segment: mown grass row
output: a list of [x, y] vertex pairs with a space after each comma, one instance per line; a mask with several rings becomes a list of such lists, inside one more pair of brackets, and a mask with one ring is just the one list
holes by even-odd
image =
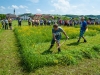
[[[52, 37], [51, 32], [52, 27], [33, 27], [35, 28], [25, 26], [23, 27], [16, 27], [14, 31], [18, 40], [18, 42], [20, 46], [20, 51], [23, 63], [25, 68], [29, 71], [31, 71], [38, 68], [45, 66], [49, 66], [58, 64], [67, 65], [77, 64], [79, 60], [81, 60], [85, 58], [89, 58], [87, 59], [94, 58], [98, 58], [100, 53], [100, 45], [98, 41], [92, 42], [92, 46], [90, 42], [88, 45], [84, 46], [85, 45], [77, 46], [77, 44], [74, 48], [72, 47], [73, 48], [69, 49], [69, 51], [67, 46], [63, 46], [65, 47], [63, 51], [59, 54], [53, 53], [55, 54], [48, 54], [50, 53], [42, 54], [47, 49], [47, 45], [48, 46], [50, 41]], [[78, 37], [79, 33], [79, 28], [68, 27], [67, 29], [67, 27], [63, 27], [63, 28], [67, 33], [69, 35], [70, 39], [74, 39]], [[100, 33], [97, 31], [99, 30], [93, 29], [91, 28], [85, 35], [89, 37], [90, 39], [90, 36], [94, 36], [96, 40], [96, 34]], [[64, 40], [64, 35], [63, 38]], [[73, 42], [72, 40], [71, 42]]]

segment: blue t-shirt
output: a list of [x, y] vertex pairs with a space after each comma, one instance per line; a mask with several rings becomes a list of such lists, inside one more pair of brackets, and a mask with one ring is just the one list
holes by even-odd
[[58, 27], [58, 30], [56, 30], [52, 29], [52, 32], [56, 38], [61, 38], [61, 32], [63, 32], [63, 29], [60, 27]]
[[45, 21], [41, 20], [40, 19], [40, 23], [43, 23]]
[[85, 31], [87, 26], [87, 22], [86, 21], [82, 21], [84, 22], [81, 22], [81, 30], [84, 31]]

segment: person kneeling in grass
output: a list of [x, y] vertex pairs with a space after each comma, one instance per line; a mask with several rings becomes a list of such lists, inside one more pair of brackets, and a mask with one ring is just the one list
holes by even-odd
[[64, 30], [60, 27], [59, 28], [58, 24], [54, 24], [56, 25], [53, 25], [52, 34], [53, 38], [52, 39], [50, 48], [47, 50], [50, 51], [50, 50], [54, 45], [55, 41], [56, 42], [58, 47], [59, 47], [58, 49], [58, 53], [61, 52], [60, 46], [59, 48], [60, 44], [61, 35], [61, 31], [66, 37], [67, 40], [69, 38], [66, 34]]
[[81, 38], [85, 39], [84, 40], [84, 42], [88, 42], [87, 41], [84, 37], [84, 33], [86, 32], [87, 27], [87, 23], [84, 19], [84, 17], [81, 18], [81, 23], [80, 34], [79, 38], [77, 42], [79, 43]]

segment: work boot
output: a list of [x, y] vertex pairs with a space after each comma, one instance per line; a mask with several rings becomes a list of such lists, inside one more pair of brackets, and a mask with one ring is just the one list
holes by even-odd
[[87, 41], [88, 40], [84, 40], [85, 44]]
[[58, 53], [62, 52], [61, 51], [60, 47], [59, 49], [58, 47]]

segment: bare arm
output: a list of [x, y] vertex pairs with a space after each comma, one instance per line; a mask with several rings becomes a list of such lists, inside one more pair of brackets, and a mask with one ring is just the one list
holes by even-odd
[[69, 38], [65, 32], [64, 30], [63, 33], [67, 39]]

